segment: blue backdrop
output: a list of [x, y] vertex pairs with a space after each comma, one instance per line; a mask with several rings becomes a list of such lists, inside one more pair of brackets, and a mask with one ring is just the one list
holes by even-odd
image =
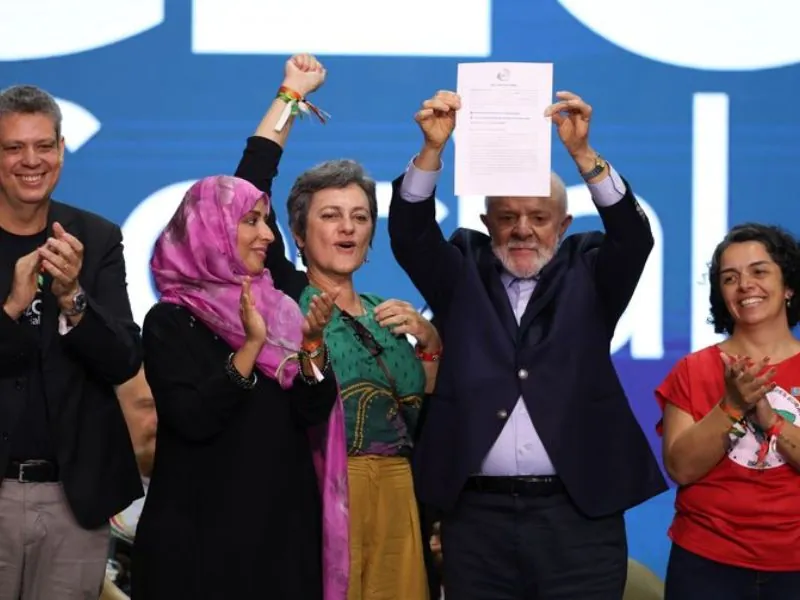
[[[800, 39], [789, 28], [800, 20], [800, 2], [777, 0], [769, 11], [759, 10], [750, 2], [729, 0], [719, 15], [711, 3], [681, 0], [659, 6], [639, 0], [438, 0], [357, 0], [288, 2], [237, 0], [83, 0], [48, 4], [46, 12], [32, 20], [19, 1], [0, 0], [0, 86], [34, 82], [57, 96], [63, 108], [69, 153], [57, 198], [100, 213], [124, 226], [131, 298], [139, 320], [154, 299], [147, 272], [150, 246], [190, 183], [199, 177], [234, 170], [245, 141], [275, 94], [287, 56], [298, 51], [316, 52], [328, 68], [329, 79], [314, 101], [334, 115], [328, 126], [303, 121], [294, 129], [274, 192], [284, 225], [286, 193], [297, 173], [318, 161], [346, 156], [363, 162], [378, 181], [387, 182], [401, 172], [421, 140], [411, 117], [422, 100], [441, 88], [455, 89], [456, 63], [472, 60], [554, 62], [555, 88], [576, 91], [594, 106], [592, 142], [629, 180], [651, 218], [657, 242], [639, 289], [617, 332], [612, 350], [635, 411], [660, 456], [660, 446], [653, 429], [659, 415], [651, 391], [680, 356], [716, 340], [706, 322], [708, 288], [703, 273], [713, 247], [730, 225], [747, 220], [777, 222], [792, 228], [797, 211], [796, 174], [800, 118], [792, 104], [800, 92]], [[668, 549], [666, 530], [672, 513], [672, 492], [632, 511], [628, 516], [631, 554], [663, 575]], [[369, 262], [358, 274], [359, 289], [421, 302], [417, 293], [391, 258], [383, 218]], [[483, 199], [453, 197], [451, 152], [440, 188], [440, 221], [447, 234], [460, 225], [477, 225]], [[566, 179], [577, 232], [601, 226], [574, 168], [558, 142], [554, 141], [554, 168]], [[388, 211], [388, 182], [380, 185], [382, 216]]]

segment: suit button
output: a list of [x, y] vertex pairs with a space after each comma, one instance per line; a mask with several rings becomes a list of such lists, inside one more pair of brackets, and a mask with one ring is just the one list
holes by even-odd
[[522, 380], [524, 380], [528, 378], [528, 372], [527, 370], [523, 368], [518, 371], [518, 378]]
[[24, 386], [23, 381], [19, 379], [18, 378], [15, 382], [15, 387], [17, 390], [21, 390]]
[[508, 414], [506, 410], [501, 409], [496, 413], [498, 418], [500, 419], [504, 419], [507, 418]]
[[9, 436], [8, 432], [7, 432], [3, 431], [5, 432], [0, 433], [0, 439], [1, 437], [3, 441], [8, 441], [9, 437]]

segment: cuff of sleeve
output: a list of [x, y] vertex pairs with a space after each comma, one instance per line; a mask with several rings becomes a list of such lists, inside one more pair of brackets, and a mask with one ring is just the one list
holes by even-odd
[[442, 171], [442, 166], [440, 161], [439, 169], [435, 171], [426, 171], [418, 169], [414, 164], [413, 158], [409, 163], [400, 188], [400, 195], [403, 200], [410, 202], [420, 202], [426, 200], [432, 196], [434, 192]]
[[67, 318], [60, 312], [58, 319], [58, 333], [63, 336], [68, 334], [75, 327], [70, 324]]
[[594, 203], [600, 207], [609, 207], [617, 203], [625, 196], [627, 189], [621, 177], [609, 163], [608, 165], [609, 175], [601, 181], [596, 183], [587, 184], [591, 194]]

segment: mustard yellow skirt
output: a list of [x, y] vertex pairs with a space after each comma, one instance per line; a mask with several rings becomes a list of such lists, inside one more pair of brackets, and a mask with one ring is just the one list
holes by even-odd
[[409, 462], [406, 458], [373, 456], [348, 457], [351, 565], [348, 600], [428, 600], [429, 596], [423, 553], [419, 518]]

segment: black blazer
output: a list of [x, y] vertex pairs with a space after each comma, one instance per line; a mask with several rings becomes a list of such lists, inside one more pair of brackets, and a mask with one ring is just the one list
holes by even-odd
[[649, 223], [629, 188], [620, 203], [599, 210], [607, 233], [595, 232], [568, 236], [551, 262], [543, 269], [537, 286], [518, 327], [500, 278], [500, 266], [491, 249], [489, 236], [461, 228], [447, 242], [436, 221], [433, 197], [419, 203], [408, 203], [399, 196], [402, 177], [395, 179], [389, 217], [389, 232], [394, 255], [436, 315], [445, 348], [421, 438], [415, 453], [416, 490], [421, 501], [447, 511], [454, 505], [467, 478], [480, 471], [481, 463], [498, 436], [520, 395], [568, 492], [579, 509], [590, 517], [607, 515], [627, 509], [665, 490], [666, 484], [644, 434], [634, 416], [612, 363], [609, 347], [615, 327], [633, 293], [653, 244]]
[[[121, 232], [118, 226], [94, 214], [53, 201], [48, 216], [48, 231], [52, 231], [52, 222], [57, 221], [84, 244], [83, 264], [79, 280], [88, 297], [88, 308], [80, 323], [65, 336], [58, 333], [58, 309], [54, 295], [48, 292], [43, 295], [41, 348], [38, 340], [0, 309], [0, 479], [7, 466], [13, 432], [24, 407], [24, 397], [11, 392], [24, 384], [30, 362], [38, 351], [42, 356], [42, 378], [60, 472], [66, 497], [78, 523], [85, 528], [97, 528], [144, 494], [127, 426], [113, 387], [135, 376], [143, 361], [138, 327], [133, 320], [127, 291]], [[0, 272], [0, 297], [7, 298], [11, 288], [15, 260], [5, 259]]]

